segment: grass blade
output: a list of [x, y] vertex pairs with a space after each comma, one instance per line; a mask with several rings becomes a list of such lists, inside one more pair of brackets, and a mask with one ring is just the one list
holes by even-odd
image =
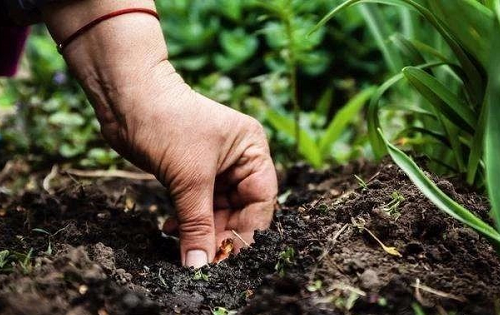
[[483, 83], [484, 81], [481, 72], [460, 45], [448, 31], [445, 25], [428, 9], [419, 3], [413, 0], [348, 0], [343, 3], [332, 10], [311, 30], [310, 34], [316, 31], [324, 25], [338, 13], [349, 7], [359, 3], [380, 3], [406, 7], [417, 11], [438, 31], [449, 46], [451, 48], [463, 69], [467, 79], [465, 83], [471, 98], [477, 103], [483, 99], [484, 94]]
[[424, 64], [425, 60], [418, 50], [413, 44], [413, 43], [405, 38], [400, 34], [396, 34], [391, 37], [391, 39], [401, 52], [406, 58], [409, 62], [409, 64], [414, 65]]
[[[384, 94], [392, 87], [402, 80], [404, 77], [402, 73], [401, 73], [394, 76], [389, 79], [379, 87], [378, 87], [373, 96], [370, 102], [368, 109], [367, 123], [368, 127], [368, 135], [370, 143], [376, 159], [382, 158], [387, 152], [386, 147], [384, 141], [380, 137], [377, 130], [382, 127], [381, 126], [379, 119], [380, 101]], [[432, 68], [443, 65], [445, 64], [441, 63], [430, 63], [422, 65], [415, 67], [423, 70]]]
[[377, 5], [361, 5], [359, 9], [382, 54], [387, 65], [392, 73], [398, 73], [403, 66], [401, 58], [395, 47], [388, 45], [390, 34], [394, 33], [390, 29], [389, 23], [386, 18], [384, 18]]
[[[301, 129], [299, 133], [300, 138], [299, 145], [299, 152], [313, 167], [318, 168], [322, 166], [323, 160], [319, 149], [314, 140], [305, 130]], [[273, 109], [269, 108], [266, 112], [265, 116], [267, 120], [277, 131], [282, 132], [294, 139], [296, 135], [295, 125], [295, 121]]]
[[452, 122], [458, 127], [462, 127], [468, 130], [469, 133], [474, 133], [474, 129], [476, 124], [477, 118], [475, 113], [453, 93], [449, 90], [439, 81], [424, 71], [414, 67], [407, 67], [402, 70], [404, 75], [409, 81], [426, 99]]
[[492, 32], [491, 41], [492, 45], [491, 52], [491, 56], [489, 68], [489, 85], [487, 98], [488, 114], [486, 129], [485, 146], [486, 177], [489, 196], [497, 229], [500, 231], [500, 164], [498, 160], [498, 154], [500, 147], [500, 53], [500, 35], [497, 30], [500, 29], [500, 1], [495, 1], [495, 20], [493, 28], [496, 30]]
[[360, 111], [373, 94], [376, 88], [372, 87], [364, 90], [359, 93], [355, 96], [344, 106], [339, 110], [333, 119], [328, 126], [324, 134], [321, 138], [319, 142], [319, 147], [320, 151], [323, 156], [327, 154], [332, 145], [337, 141], [348, 124], [352, 122], [356, 118]]
[[429, 2], [433, 12], [445, 25], [450, 32], [462, 45], [468, 52], [486, 68], [489, 61], [489, 44], [490, 32], [493, 20], [493, 14], [489, 9], [475, 0], [434, 0]]
[[487, 237], [498, 246], [500, 246], [500, 234], [493, 228], [462, 206], [449, 197], [430, 180], [417, 165], [413, 160], [386, 140], [383, 136], [382, 132], [379, 129], [379, 134], [385, 141], [389, 153], [394, 162], [405, 172], [410, 179], [427, 198], [437, 207], [444, 212], [461, 222], [471, 227], [481, 234]]

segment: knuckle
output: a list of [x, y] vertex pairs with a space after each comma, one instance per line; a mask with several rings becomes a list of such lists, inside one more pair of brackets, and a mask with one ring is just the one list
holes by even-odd
[[212, 220], [211, 222], [210, 218], [196, 211], [192, 211], [192, 212], [188, 217], [187, 221], [185, 217], [183, 221], [179, 217], [179, 231], [181, 235], [187, 235], [192, 238], [203, 237], [212, 233], [213, 229]]

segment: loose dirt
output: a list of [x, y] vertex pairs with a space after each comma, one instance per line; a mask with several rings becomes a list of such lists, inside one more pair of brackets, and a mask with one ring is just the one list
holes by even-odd
[[[171, 210], [161, 188], [136, 182], [124, 181], [61, 188], [54, 194], [30, 192], [18, 197], [0, 196], [0, 250], [9, 250], [10, 255], [0, 276], [0, 314], [73, 314], [211, 314], [218, 306], [244, 314], [413, 314], [417, 304], [428, 314], [496, 314], [495, 307], [500, 296], [500, 261], [495, 251], [484, 238], [436, 209], [409, 181], [394, 164], [385, 163], [380, 166], [355, 164], [319, 173], [304, 167], [294, 167], [282, 181], [282, 193], [289, 193], [269, 230], [256, 233], [254, 245], [235, 256], [197, 271], [180, 267], [177, 238], [163, 235], [158, 229], [158, 217]], [[488, 203], [484, 197], [447, 180], [434, 177], [439, 187], [488, 222]], [[355, 173], [368, 182], [364, 188], [354, 177]], [[398, 252], [387, 252], [378, 241]]]

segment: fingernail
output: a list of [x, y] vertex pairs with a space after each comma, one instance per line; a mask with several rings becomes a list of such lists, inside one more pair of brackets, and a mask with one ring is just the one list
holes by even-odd
[[199, 268], [203, 266], [208, 264], [208, 257], [206, 252], [202, 250], [191, 250], [186, 253], [185, 265], [189, 267]]

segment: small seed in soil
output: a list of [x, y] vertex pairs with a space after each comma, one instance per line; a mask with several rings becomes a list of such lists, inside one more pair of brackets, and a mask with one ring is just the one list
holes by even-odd
[[232, 238], [228, 238], [223, 240], [217, 252], [213, 261], [213, 263], [218, 263], [228, 257], [232, 251], [234, 247], [234, 241]]

